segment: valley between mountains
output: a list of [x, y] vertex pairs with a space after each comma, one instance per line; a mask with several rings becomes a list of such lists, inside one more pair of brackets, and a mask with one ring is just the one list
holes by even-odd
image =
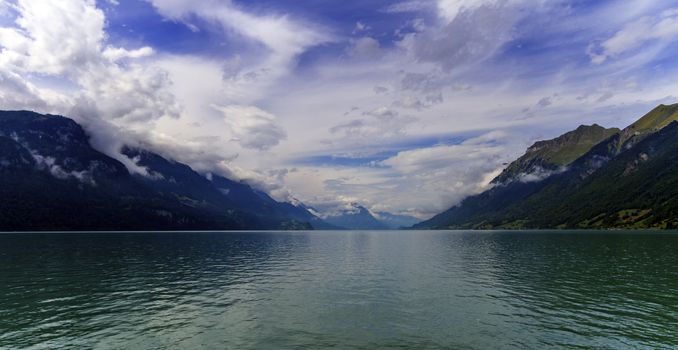
[[678, 228], [678, 105], [660, 105], [624, 129], [607, 128], [597, 125], [583, 125], [554, 139], [537, 142], [493, 180], [487, 191], [468, 197], [459, 204], [419, 224], [416, 218], [385, 213], [373, 213], [356, 202], [342, 212], [324, 215], [301, 203], [281, 202], [245, 183], [210, 173], [200, 173], [188, 166], [142, 148], [126, 146], [120, 151], [146, 173], [130, 172], [123, 163], [93, 148], [83, 128], [70, 118], [27, 111], [0, 111], [0, 230], [234, 230], [257, 229], [292, 230], [357, 229], [394, 229], [408, 227], [416, 229], [526, 229]]

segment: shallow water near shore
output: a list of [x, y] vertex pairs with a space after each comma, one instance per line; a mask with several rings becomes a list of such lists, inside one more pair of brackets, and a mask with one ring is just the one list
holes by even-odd
[[0, 349], [194, 349], [298, 349], [302, 348], [379, 349], [673, 349], [678, 348], [678, 233], [641, 231], [598, 232], [536, 231], [487, 232], [453, 231], [340, 231], [332, 232], [177, 232], [89, 233], [0, 233]]

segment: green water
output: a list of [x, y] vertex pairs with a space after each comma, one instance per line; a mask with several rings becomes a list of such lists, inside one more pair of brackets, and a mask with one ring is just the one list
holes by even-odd
[[678, 349], [678, 234], [649, 232], [436, 232], [427, 231], [351, 232], [151, 233], [102, 233], [0, 234], [0, 349], [321, 349]]

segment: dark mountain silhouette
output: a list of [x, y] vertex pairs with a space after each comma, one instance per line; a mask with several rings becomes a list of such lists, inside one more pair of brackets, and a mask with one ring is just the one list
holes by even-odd
[[266, 194], [246, 184], [215, 175], [205, 176], [195, 171], [185, 164], [168, 159], [147, 150], [125, 146], [122, 152], [147, 170], [147, 175], [131, 174], [123, 164], [91, 147], [88, 137], [80, 125], [68, 118], [25, 111], [0, 111], [0, 226], [0, 230], [85, 230], [248, 229], [301, 229], [324, 228], [326, 224], [303, 207], [276, 201]]

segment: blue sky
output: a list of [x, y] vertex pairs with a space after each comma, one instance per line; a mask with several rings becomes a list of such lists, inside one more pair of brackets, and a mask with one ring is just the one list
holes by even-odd
[[463, 197], [486, 189], [488, 181], [535, 140], [553, 137], [583, 124], [623, 127], [659, 103], [675, 103], [678, 80], [678, 6], [671, 1], [459, 0], [345, 1], [207, 0], [198, 2], [185, 0], [0, 0], [0, 102], [2, 109], [29, 109], [72, 116], [86, 127], [96, 148], [124, 162], [132, 172], [145, 171], [119, 153], [122, 144], [139, 144], [186, 163], [203, 172], [215, 172], [245, 180], [283, 200], [298, 199], [314, 206], [339, 208], [356, 201], [374, 210], [428, 217], [459, 202]]

